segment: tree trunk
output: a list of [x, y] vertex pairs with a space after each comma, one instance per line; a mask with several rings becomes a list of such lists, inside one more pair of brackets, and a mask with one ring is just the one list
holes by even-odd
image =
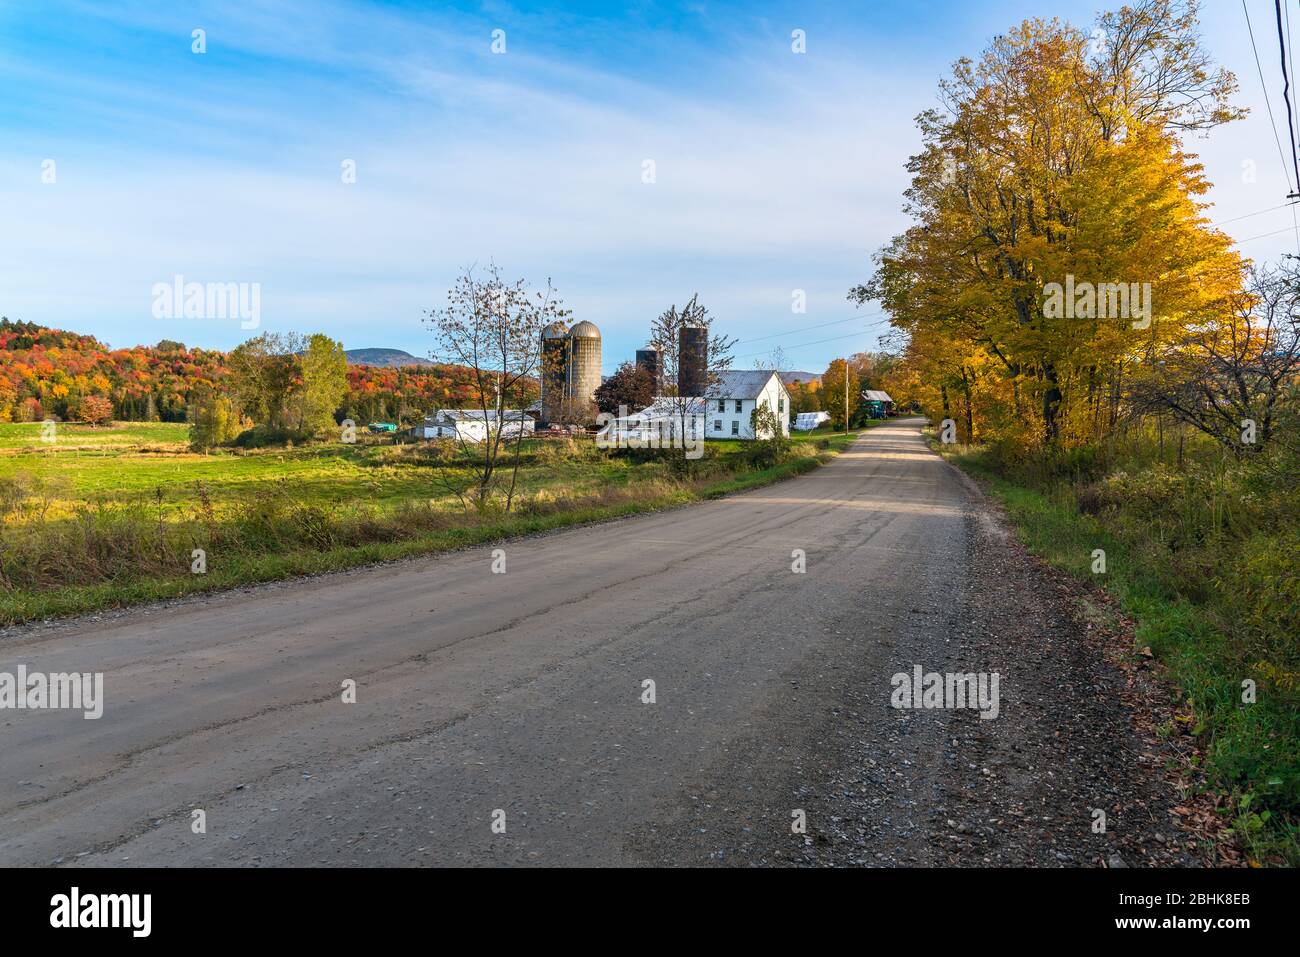
[[1051, 445], [1056, 443], [1059, 438], [1058, 412], [1063, 397], [1058, 385], [1057, 375], [1054, 367], [1046, 364], [1043, 368], [1043, 376], [1049, 384], [1043, 396], [1044, 437], [1047, 444]]

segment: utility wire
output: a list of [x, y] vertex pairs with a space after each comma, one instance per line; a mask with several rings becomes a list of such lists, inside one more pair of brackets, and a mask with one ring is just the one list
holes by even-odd
[[1287, 53], [1283, 22], [1281, 0], [1275, 0], [1278, 36], [1280, 51], [1280, 58], [1283, 80], [1283, 97], [1287, 110], [1287, 118], [1290, 137], [1292, 161], [1298, 193], [1300, 193], [1300, 156], [1297, 152], [1296, 146], [1295, 123], [1290, 100], [1290, 78], [1287, 65]]
[[1273, 232], [1254, 236], [1239, 240], [1233, 241], [1239, 244], [1251, 241], [1278, 235], [1292, 231], [1292, 227], [1285, 227], [1281, 229]]
[[1242, 5], [1248, 27], [1248, 31], [1266, 104], [1271, 126], [1273, 130], [1278, 152], [1283, 165], [1284, 177], [1287, 182], [1288, 192], [1291, 192], [1291, 179], [1289, 167], [1280, 140], [1265, 81], [1248, 10], [1246, 0], [1242, 0]]
[[[845, 335], [803, 343], [784, 351], [792, 351], [815, 345], [861, 336], [865, 330]], [[767, 353], [756, 353], [756, 354], [734, 357], [738, 360], [761, 357], [767, 355]]]
[[[1289, 5], [1286, 9], [1286, 37], [1288, 54], [1291, 70], [1291, 76], [1296, 76], [1294, 61], [1294, 43], [1292, 37]], [[1297, 254], [1300, 254], [1300, 220], [1293, 206], [1291, 211], [1296, 242]], [[1300, 98], [1298, 98], [1291, 113], [1300, 117]], [[1298, 191], [1300, 191], [1300, 174], [1298, 174]]]
[[1215, 228], [1266, 213], [1294, 206], [1295, 202], [1280, 204], [1276, 206], [1213, 223], [1208, 224], [1210, 228]]
[[773, 338], [777, 338], [799, 332], [828, 327], [867, 318], [882, 317], [884, 313], [874, 313], [866, 316], [854, 316], [830, 322], [804, 327], [798, 330], [785, 331], [746, 339], [738, 340], [737, 344], [748, 344]]

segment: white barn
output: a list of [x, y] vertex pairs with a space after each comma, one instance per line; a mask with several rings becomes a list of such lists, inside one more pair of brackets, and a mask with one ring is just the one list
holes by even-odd
[[[482, 442], [499, 428], [497, 410], [488, 410], [486, 417], [482, 410], [457, 410], [443, 409], [426, 418], [423, 423], [414, 429], [416, 437], [426, 439], [454, 438], [473, 443]], [[504, 437], [516, 437], [522, 432], [526, 437], [534, 432], [535, 422], [525, 411], [507, 410], [501, 416], [504, 420]]]

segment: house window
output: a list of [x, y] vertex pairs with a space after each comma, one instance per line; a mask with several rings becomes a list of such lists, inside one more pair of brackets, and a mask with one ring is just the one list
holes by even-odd
[[718, 412], [725, 412], [725, 399], [718, 399]]
[[780, 396], [778, 399], [778, 413], [785, 413], [785, 406], [784, 397]]
[[714, 431], [718, 431], [718, 432], [722, 431], [722, 420], [714, 420]]
[[742, 400], [736, 399], [738, 400], [734, 400], [735, 406], [735, 412], [739, 414], [742, 410]]
[[731, 424], [731, 432], [733, 436], [738, 435], [739, 429], [739, 421], [733, 420]]

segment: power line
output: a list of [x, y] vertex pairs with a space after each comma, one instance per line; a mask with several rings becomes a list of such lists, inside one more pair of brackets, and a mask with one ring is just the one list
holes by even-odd
[[850, 322], [865, 318], [872, 318], [876, 316], [883, 316], [883, 313], [877, 313], [866, 316], [852, 316], [847, 318], [805, 327], [801, 330], [785, 331], [737, 341], [737, 344], [746, 344], [784, 336], [799, 331], [806, 331]]
[[[1294, 61], [1294, 44], [1292, 40], [1289, 5], [1286, 9], [1286, 35], [1288, 55], [1291, 69], [1291, 76], [1296, 76]], [[1292, 211], [1293, 227], [1295, 234], [1297, 254], [1300, 254], [1300, 220], [1293, 206]], [[1293, 108], [1292, 113], [1300, 117], [1300, 99], [1298, 99]], [[1300, 175], [1297, 176], [1298, 184], [1297, 188], [1300, 192]]]
[[1240, 240], [1233, 240], [1238, 244], [1269, 237], [1279, 235], [1283, 233], [1291, 232], [1293, 227], [1284, 227], [1282, 229], [1272, 232], [1250, 237]]
[[[802, 343], [789, 349], [784, 351], [793, 351], [815, 345], [861, 336], [866, 330], [864, 329], [850, 334]], [[750, 358], [757, 358], [767, 355], [767, 353], [756, 353], [756, 354], [734, 357], [738, 360]]]
[[1276, 206], [1213, 223], [1208, 224], [1210, 228], [1215, 228], [1266, 213], [1294, 206], [1295, 202], [1280, 204]]
[[[1286, 32], [1286, 44], [1288, 61], [1290, 68], [1290, 74], [1293, 78], [1297, 76], [1294, 62], [1294, 44], [1293, 44], [1289, 9], [1289, 6], [1285, 8]], [[1293, 106], [1292, 112], [1300, 120], [1300, 99]]]
[[1248, 31], [1253, 51], [1270, 121], [1280, 158], [1283, 164], [1284, 178], [1287, 182], [1288, 192], [1291, 193], [1291, 179], [1289, 169], [1280, 140], [1265, 81], [1247, 6], [1246, 0], [1242, 0], [1242, 5], [1248, 27]]
[[1300, 193], [1300, 154], [1297, 154], [1295, 131], [1295, 123], [1290, 98], [1290, 76], [1287, 65], [1287, 52], [1283, 24], [1283, 17], [1281, 0], [1275, 0], [1278, 36], [1280, 51], [1280, 58], [1283, 80], [1283, 97], [1287, 110], [1287, 117], [1291, 146], [1292, 161], [1297, 187], [1297, 193]]

